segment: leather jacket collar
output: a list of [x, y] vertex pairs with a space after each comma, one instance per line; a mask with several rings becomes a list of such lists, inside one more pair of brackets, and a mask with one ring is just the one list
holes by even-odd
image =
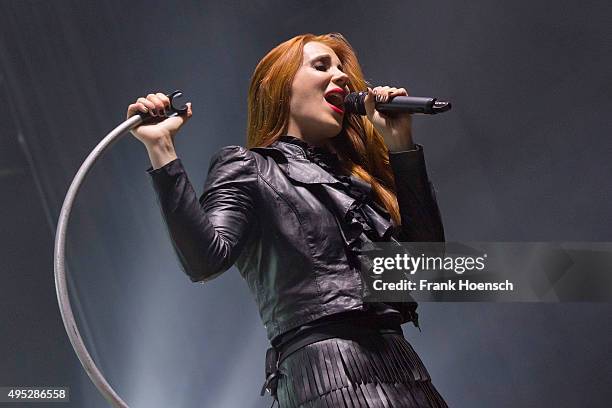
[[290, 178], [301, 183], [308, 184], [328, 184], [339, 183], [339, 181], [326, 171], [316, 164], [308, 160], [304, 148], [295, 144], [280, 140], [278, 140], [267, 147], [256, 147], [249, 149], [255, 151], [267, 156], [271, 156], [277, 163], [283, 172]]

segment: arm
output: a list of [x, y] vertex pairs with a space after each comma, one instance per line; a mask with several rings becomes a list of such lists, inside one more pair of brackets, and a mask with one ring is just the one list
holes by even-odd
[[173, 160], [158, 168], [149, 170], [162, 212], [174, 247], [184, 271], [193, 282], [210, 280], [231, 267], [238, 257], [246, 241], [254, 219], [254, 205], [257, 182], [257, 171], [254, 157], [250, 151], [241, 146], [228, 146], [217, 152], [212, 158], [203, 193], [199, 201], [179, 158]]
[[[422, 146], [415, 143], [413, 150], [389, 152], [389, 160], [394, 176], [401, 221], [397, 237], [400, 242], [441, 242], [445, 240], [443, 226], [433, 187], [428, 178], [425, 163]], [[417, 303], [408, 295], [407, 301], [401, 302], [385, 302], [401, 313], [405, 322], [411, 321], [420, 330], [417, 310]], [[444, 257], [444, 249], [436, 250], [432, 254]]]
[[441, 242], [445, 239], [443, 226], [433, 187], [428, 178], [425, 163], [422, 146], [416, 145], [414, 150], [395, 152], [389, 152], [390, 165], [394, 174], [397, 198], [401, 217], [401, 224], [398, 237], [401, 242]]
[[396, 96], [408, 95], [404, 88], [398, 88], [386, 86], [379, 86], [372, 89], [368, 88], [368, 93], [364, 101], [368, 120], [381, 135], [388, 149], [390, 166], [394, 174], [395, 188], [401, 219], [397, 238], [403, 242], [437, 242], [444, 241], [444, 232], [440, 215], [432, 185], [428, 180], [422, 146], [414, 144], [412, 140], [411, 121], [411, 114], [384, 114], [375, 110], [375, 101], [385, 102]]

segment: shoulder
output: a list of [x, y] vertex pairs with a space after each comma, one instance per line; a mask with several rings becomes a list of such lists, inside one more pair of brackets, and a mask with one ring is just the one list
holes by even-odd
[[249, 185], [256, 186], [259, 172], [252, 152], [244, 147], [235, 145], [223, 147], [215, 152], [212, 156], [209, 165], [206, 186], [221, 185]]
[[248, 149], [242, 146], [233, 145], [223, 147], [215, 152], [212, 156], [210, 162], [210, 169], [220, 165], [236, 164], [241, 165], [245, 165], [254, 164], [254, 160], [253, 153]]

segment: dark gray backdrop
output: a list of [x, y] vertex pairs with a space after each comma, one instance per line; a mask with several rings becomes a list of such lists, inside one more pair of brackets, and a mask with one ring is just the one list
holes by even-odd
[[[449, 241], [611, 241], [610, 183], [612, 148], [609, 113], [612, 106], [610, 2], [456, 1], [417, 2], [329, 1], [160, 2], [156, 1], [1, 1], [0, 84], [3, 112], [0, 172], [2, 240], [0, 298], [0, 385], [66, 385], [72, 387], [72, 407], [102, 407], [107, 405], [87, 379], [66, 338], [58, 311], [53, 283], [52, 250], [55, 224], [64, 194], [80, 163], [101, 137], [124, 118], [126, 105], [147, 92], [183, 89], [193, 103], [195, 116], [177, 138], [177, 149], [200, 193], [211, 155], [223, 145], [244, 144], [248, 79], [258, 60], [277, 43], [301, 33], [343, 32], [356, 48], [367, 77], [372, 83], [405, 86], [412, 95], [448, 97], [455, 106], [449, 114], [414, 119], [415, 141], [424, 145], [430, 177], [435, 183]], [[145, 170], [149, 166], [143, 146], [128, 136], [95, 168], [78, 198], [69, 235], [69, 258], [74, 308], [94, 359], [121, 396], [133, 407], [265, 407], [271, 401], [258, 397], [266, 339], [253, 300], [235, 268], [206, 285], [193, 285], [179, 270]], [[406, 335], [425, 362], [439, 390], [453, 407], [609, 406], [612, 327], [609, 304], [444, 304], [421, 304], [423, 333], [406, 326]]]

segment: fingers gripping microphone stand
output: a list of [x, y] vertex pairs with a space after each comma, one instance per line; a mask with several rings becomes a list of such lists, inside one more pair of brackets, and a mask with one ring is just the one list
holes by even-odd
[[[85, 346], [77, 327], [72, 310], [69, 298], [66, 276], [65, 263], [66, 231], [73, 204], [80, 187], [89, 171], [95, 163], [109, 147], [128, 131], [134, 128], [151, 117], [147, 114], [138, 114], [129, 118], [106, 135], [87, 157], [77, 172], [69, 188], [62, 206], [57, 226], [54, 253], [54, 270], [56, 291], [62, 319], [73, 348], [85, 370], [92, 381], [105, 398], [115, 407], [128, 408], [128, 406], [110, 386], [95, 364]], [[177, 106], [175, 100], [183, 95], [181, 91], [176, 91], [169, 95], [171, 116], [187, 113], [187, 106]]]

